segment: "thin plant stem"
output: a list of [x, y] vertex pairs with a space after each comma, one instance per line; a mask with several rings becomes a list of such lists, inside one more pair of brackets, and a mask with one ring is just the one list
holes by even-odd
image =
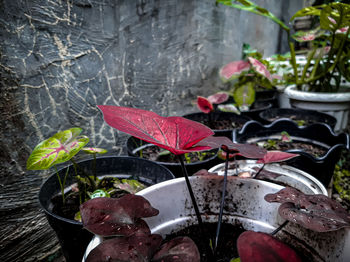
[[224, 176], [224, 181], [222, 191], [222, 195], [221, 199], [219, 215], [218, 222], [217, 226], [215, 239], [214, 246], [214, 256], [215, 258], [216, 251], [218, 244], [218, 240], [219, 238], [222, 221], [223, 211], [225, 201], [225, 197], [227, 185], [227, 177], [229, 158], [229, 151], [226, 151], [225, 169]]
[[190, 196], [192, 203], [194, 207], [195, 213], [200, 227], [202, 230], [203, 224], [202, 219], [200, 214], [198, 206], [193, 192], [189, 179], [188, 175], [187, 170], [184, 163], [183, 156], [179, 154], [178, 158], [182, 168], [182, 171], [184, 175], [186, 183]]
[[272, 236], [276, 235], [279, 231], [283, 229], [289, 222], [287, 219], [284, 223], [283, 223], [277, 228], [272, 232], [269, 234]]
[[93, 156], [94, 160], [93, 158], [93, 167], [92, 167], [94, 174], [94, 181], [96, 182], [97, 177], [96, 164], [96, 153], [94, 153]]
[[81, 171], [84, 177], [86, 177], [89, 181], [92, 187], [93, 192], [95, 189], [96, 191], [96, 184], [94, 180], [88, 175], [90, 174], [86, 174], [82, 168], [77, 165], [77, 163], [72, 159], [70, 159], [73, 164], [73, 165], [75, 169], [75, 175], [77, 175], [77, 170]]
[[55, 169], [58, 180], [60, 186], [62, 197], [62, 201], [64, 205], [65, 203], [64, 188], [64, 186], [62, 182], [59, 174], [57, 168], [56, 164], [54, 167]]
[[253, 177], [254, 178], [256, 178], [264, 168], [265, 167], [265, 163], [263, 163], [263, 165], [261, 167]]

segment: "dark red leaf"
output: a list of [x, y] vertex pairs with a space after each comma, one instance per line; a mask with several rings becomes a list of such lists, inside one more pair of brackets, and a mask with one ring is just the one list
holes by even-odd
[[133, 235], [129, 237], [119, 237], [107, 240], [104, 241], [91, 251], [87, 257], [86, 262], [108, 262], [112, 261], [125, 262], [139, 262], [150, 261], [154, 253], [159, 247], [162, 241], [162, 236], [154, 234], [152, 235]]
[[268, 234], [259, 232], [249, 231], [244, 231], [239, 237], [237, 241], [237, 247], [239, 255], [241, 262], [263, 262], [267, 261], [272, 262], [282, 262], [280, 261], [289, 262], [301, 262], [301, 260], [298, 256], [295, 251], [285, 244], [272, 236]]
[[93, 233], [101, 236], [122, 235], [130, 235], [139, 231], [146, 232], [150, 231], [147, 225], [141, 218], [149, 217], [158, 215], [159, 211], [151, 206], [147, 200], [141, 196], [137, 196], [132, 194], [129, 194], [117, 199], [101, 197], [92, 199], [84, 203], [80, 207], [80, 211], [84, 227]]
[[208, 99], [204, 97], [198, 96], [197, 99], [197, 105], [200, 110], [204, 113], [207, 114], [213, 111], [214, 109], [213, 105]]
[[280, 162], [286, 161], [296, 157], [300, 155], [296, 154], [290, 153], [278, 151], [268, 151], [264, 156], [263, 158], [258, 160], [257, 163], [264, 163], [264, 164]]
[[197, 143], [196, 146], [207, 146], [213, 148], [219, 148], [221, 147], [224, 151], [228, 151], [232, 154], [236, 154], [247, 158], [255, 159], [259, 159], [263, 158], [267, 151], [267, 150], [264, 149], [252, 144], [245, 144], [233, 143], [229, 138], [225, 137], [218, 137], [210, 136], [206, 138]]
[[220, 104], [225, 102], [229, 99], [229, 95], [228, 94], [223, 92], [219, 92], [219, 93], [214, 94], [210, 96], [207, 98], [210, 103], [215, 104]]
[[311, 195], [307, 195], [293, 188], [287, 187], [274, 194], [269, 194], [265, 196], [265, 200], [269, 202], [277, 202], [282, 204], [279, 208], [279, 214], [284, 218], [300, 225], [306, 228], [319, 232], [325, 232], [337, 230], [343, 227], [350, 227], [350, 214], [336, 201], [322, 194]]
[[206, 137], [215, 134], [212, 130], [204, 125], [197, 122], [186, 119], [182, 117], [162, 117], [152, 112], [144, 110], [132, 108], [112, 106], [104, 106], [100, 105], [99, 107], [103, 113], [106, 123], [112, 127], [165, 149], [177, 155], [193, 151], [202, 151], [212, 149], [209, 147], [192, 147]]
[[200, 255], [197, 247], [195, 243], [188, 237], [177, 237], [162, 245], [160, 250], [154, 255], [152, 261], [155, 262], [200, 262]]

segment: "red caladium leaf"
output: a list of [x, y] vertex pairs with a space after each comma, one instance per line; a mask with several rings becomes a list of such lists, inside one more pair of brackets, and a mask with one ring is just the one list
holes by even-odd
[[223, 81], [226, 82], [230, 80], [232, 80], [238, 77], [242, 72], [247, 71], [251, 68], [251, 66], [249, 62], [242, 60], [237, 61], [231, 62], [226, 65], [220, 69], [219, 74]]
[[197, 122], [181, 117], [162, 117], [152, 112], [140, 109], [114, 106], [104, 106], [100, 105], [99, 107], [103, 113], [106, 123], [112, 127], [136, 137], [140, 139], [156, 145], [177, 155], [193, 151], [202, 151], [212, 149], [208, 146], [200, 147], [198, 146], [192, 147], [203, 139], [215, 133], [212, 130], [206, 126]]
[[251, 261], [258, 262], [263, 262], [267, 261], [272, 262], [278, 262], [282, 261], [287, 262], [297, 262], [302, 261], [298, 256], [296, 252], [287, 245], [268, 234], [260, 232], [248, 231], [244, 231], [239, 237], [237, 241], [237, 247], [240, 259], [241, 262]]
[[145, 198], [131, 194], [127, 194], [120, 198], [109, 198], [101, 197], [92, 199], [84, 203], [80, 207], [80, 211], [84, 227], [88, 230], [95, 234], [103, 236], [120, 235], [128, 235], [133, 234], [138, 231], [147, 232], [149, 231], [147, 224], [139, 218], [149, 217], [158, 215], [159, 211], [151, 206], [149, 202]]
[[280, 162], [286, 161], [296, 157], [300, 155], [296, 154], [279, 151], [268, 151], [264, 156], [263, 158], [258, 160], [257, 163], [264, 163], [264, 164]]
[[148, 235], [133, 235], [129, 237], [119, 237], [107, 240], [104, 241], [91, 251], [87, 257], [86, 262], [108, 262], [112, 261], [125, 262], [139, 262], [150, 261], [154, 253], [159, 247], [162, 241], [162, 237], [156, 234]]
[[213, 105], [208, 99], [204, 97], [198, 96], [197, 99], [197, 105], [200, 110], [204, 113], [207, 114], [213, 111], [214, 111], [214, 109]]
[[227, 93], [223, 92], [219, 92], [219, 93], [214, 94], [210, 96], [207, 98], [210, 103], [215, 104], [220, 104], [225, 102], [229, 99], [229, 95]]
[[306, 228], [319, 232], [325, 232], [337, 230], [343, 227], [350, 227], [350, 214], [336, 201], [322, 194], [310, 195], [304, 194], [296, 189], [287, 187], [274, 194], [267, 194], [264, 199], [269, 202], [275, 202], [282, 203], [278, 210], [280, 215], [284, 218], [300, 225]]
[[193, 240], [188, 237], [177, 237], [162, 245], [160, 250], [154, 255], [152, 261], [155, 262], [200, 262], [200, 254], [196, 245]]
[[254, 58], [250, 57], [248, 57], [248, 59], [252, 66], [255, 71], [260, 74], [267, 78], [271, 83], [273, 80], [270, 73], [265, 65], [258, 60]]
[[245, 144], [233, 143], [229, 138], [225, 137], [217, 137], [211, 136], [201, 140], [198, 144], [197, 142], [196, 146], [208, 146], [212, 148], [219, 148], [221, 147], [224, 151], [228, 151], [231, 153], [229, 154], [234, 154], [253, 159], [260, 159], [264, 157], [264, 156], [267, 152], [267, 150], [252, 144]]

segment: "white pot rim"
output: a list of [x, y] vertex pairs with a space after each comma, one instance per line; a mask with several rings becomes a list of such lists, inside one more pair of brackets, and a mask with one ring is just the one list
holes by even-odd
[[295, 99], [304, 101], [327, 102], [350, 102], [350, 91], [348, 92], [327, 93], [313, 92], [300, 91], [296, 89], [295, 85], [290, 85], [292, 86], [288, 86], [285, 90], [285, 94], [291, 99]]

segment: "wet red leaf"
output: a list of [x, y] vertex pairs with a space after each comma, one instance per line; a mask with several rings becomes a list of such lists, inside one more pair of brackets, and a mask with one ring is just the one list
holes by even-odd
[[264, 163], [264, 164], [280, 162], [286, 161], [296, 157], [300, 155], [296, 154], [279, 151], [268, 151], [264, 156], [263, 158], [258, 160], [257, 163]]
[[295, 251], [285, 244], [272, 236], [268, 234], [260, 232], [246, 231], [240, 235], [237, 241], [237, 247], [239, 255], [241, 262], [263, 262], [267, 261], [272, 262], [282, 262], [280, 261], [289, 262], [301, 262], [301, 260], [298, 256]]
[[304, 194], [296, 189], [287, 187], [274, 194], [267, 194], [264, 199], [269, 202], [275, 202], [282, 203], [278, 210], [280, 215], [284, 218], [290, 221], [298, 224], [306, 228], [319, 232], [325, 232], [337, 230], [343, 227], [350, 227], [350, 214], [336, 201], [322, 194], [310, 195]]
[[83, 225], [85, 228], [95, 234], [103, 236], [120, 235], [130, 235], [136, 232], [149, 232], [149, 229], [147, 225], [141, 218], [149, 217], [158, 215], [159, 211], [151, 206], [151, 205], [145, 198], [131, 194], [129, 194], [119, 198], [107, 198], [103, 197], [91, 199], [80, 206], [80, 211], [82, 219]]
[[162, 241], [162, 237], [156, 234], [148, 235], [133, 235], [129, 237], [122, 237], [105, 240], [90, 252], [85, 262], [108, 262], [112, 261], [127, 262], [139, 262], [150, 261], [152, 257], [155, 252], [159, 247]]
[[252, 144], [245, 144], [233, 143], [229, 138], [225, 137], [218, 137], [210, 136], [197, 143], [196, 146], [208, 146], [212, 148], [219, 148], [221, 147], [224, 151], [228, 151], [231, 153], [229, 154], [234, 154], [253, 159], [259, 159], [263, 158], [267, 151], [267, 150], [264, 149]]
[[188, 237], [177, 237], [162, 245], [160, 250], [155, 254], [152, 260], [154, 262], [200, 262], [200, 254], [196, 245], [193, 240]]
[[198, 96], [197, 99], [197, 105], [200, 110], [204, 113], [207, 114], [213, 111], [214, 111], [214, 109], [213, 105], [208, 99], [204, 97]]
[[169, 151], [176, 155], [183, 154], [187, 152], [208, 150], [212, 148], [206, 146], [202, 147], [198, 146], [192, 147], [203, 139], [215, 133], [212, 130], [204, 125], [194, 121], [181, 117], [163, 117], [153, 112], [140, 109], [124, 107], [99, 105], [99, 107], [103, 113], [105, 122], [112, 127], [129, 134], [140, 139], [156, 145]]

